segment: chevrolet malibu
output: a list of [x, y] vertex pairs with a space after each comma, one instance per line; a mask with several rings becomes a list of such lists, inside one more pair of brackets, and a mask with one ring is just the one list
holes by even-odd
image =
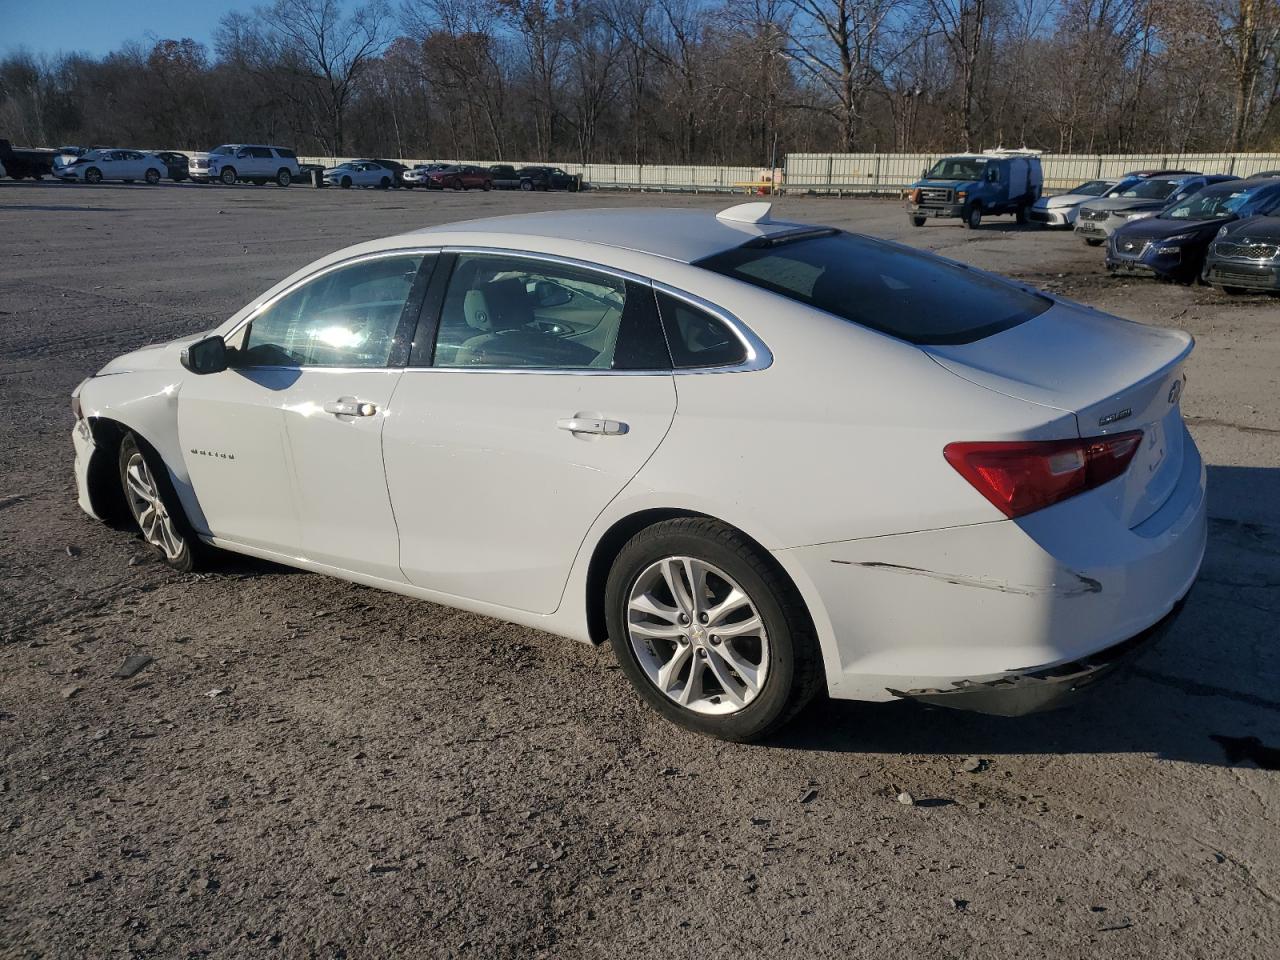
[[1012, 715], [1049, 706], [1096, 678], [1171, 623], [1198, 573], [1205, 545], [1205, 468], [1179, 413], [1189, 335], [1128, 322], [901, 245], [835, 229], [773, 220], [768, 203], [750, 203], [715, 214], [689, 210], [573, 211], [457, 223], [348, 247], [294, 273], [207, 333], [125, 354], [82, 383], [73, 394], [75, 470], [80, 506], [96, 518], [128, 517], [170, 565], [190, 571], [225, 549], [476, 612], [590, 643], [608, 642], [640, 696], [669, 720], [735, 741], [765, 737], [819, 693], [871, 702], [904, 699]]

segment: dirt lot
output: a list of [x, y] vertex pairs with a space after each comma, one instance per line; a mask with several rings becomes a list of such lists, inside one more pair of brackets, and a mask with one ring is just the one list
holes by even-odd
[[[1181, 326], [1198, 336], [1184, 407], [1210, 467], [1211, 543], [1201, 582], [1175, 632], [1123, 678], [1068, 711], [1011, 721], [897, 705], [818, 704], [775, 743], [745, 748], [682, 734], [643, 708], [606, 651], [308, 574], [245, 561], [208, 575], [179, 576], [148, 557], [139, 542], [81, 516], [73, 500], [68, 392], [116, 353], [211, 326], [284, 274], [341, 245], [437, 222], [511, 211], [632, 204], [726, 206], [725, 197], [382, 193], [273, 188], [82, 186], [0, 182], [0, 686], [0, 956], [7, 957], [945, 957], [1280, 957], [1280, 326], [1280, 301], [1104, 277], [1100, 253], [1067, 236], [991, 221], [974, 233], [948, 222], [913, 231], [892, 202], [794, 199], [778, 204], [781, 214], [896, 237], [1017, 276], [1137, 320]], [[155, 660], [130, 680], [112, 676], [134, 652]]]

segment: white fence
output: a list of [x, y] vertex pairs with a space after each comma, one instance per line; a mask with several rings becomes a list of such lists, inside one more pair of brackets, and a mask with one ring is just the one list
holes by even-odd
[[[897, 154], [787, 154], [779, 174], [778, 192], [836, 194], [896, 193], [920, 177], [921, 172], [947, 153]], [[1061, 190], [1088, 179], [1119, 177], [1129, 171], [1141, 169], [1179, 169], [1246, 176], [1270, 170], [1280, 170], [1280, 153], [1192, 154], [1154, 153], [1118, 155], [1044, 154], [1041, 158], [1047, 191]], [[585, 184], [593, 188], [671, 192], [755, 192], [755, 185], [769, 176], [768, 168], [744, 166], [698, 166], [559, 163], [559, 167], [569, 173], [581, 175]], [[331, 165], [355, 158], [301, 157], [300, 162]], [[408, 165], [431, 162], [427, 159], [403, 158], [399, 161]], [[455, 162], [487, 166], [495, 161], [463, 160]], [[517, 167], [526, 165], [526, 161], [507, 161]]]

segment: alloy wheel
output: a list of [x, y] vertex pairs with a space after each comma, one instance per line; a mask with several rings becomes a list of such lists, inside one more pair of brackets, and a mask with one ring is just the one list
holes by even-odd
[[647, 679], [673, 702], [698, 714], [723, 715], [735, 713], [749, 705], [760, 693], [768, 676], [769, 641], [762, 617], [748, 593], [724, 571], [706, 561], [686, 556], [671, 556], [651, 564], [635, 579], [628, 598], [626, 627], [632, 650]]
[[161, 550], [169, 560], [177, 560], [186, 545], [175, 527], [172, 516], [164, 504], [154, 477], [141, 452], [134, 452], [126, 464], [126, 491], [130, 507], [146, 541]]

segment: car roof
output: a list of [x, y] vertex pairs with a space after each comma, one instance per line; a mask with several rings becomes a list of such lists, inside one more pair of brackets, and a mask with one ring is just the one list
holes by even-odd
[[658, 256], [685, 263], [689, 263], [761, 238], [803, 230], [807, 232], [822, 229], [814, 225], [768, 219], [758, 222], [725, 219], [713, 211], [675, 208], [652, 208], [648, 209], [594, 209], [521, 214], [457, 222], [414, 231], [412, 237], [424, 234], [475, 233], [586, 242]]

